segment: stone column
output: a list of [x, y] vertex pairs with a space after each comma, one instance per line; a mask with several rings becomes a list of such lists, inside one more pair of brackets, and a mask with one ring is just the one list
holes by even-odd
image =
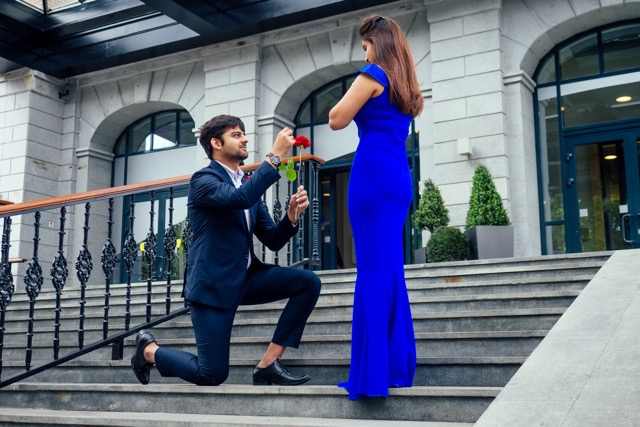
[[433, 131], [431, 138], [434, 144], [435, 170], [436, 183], [439, 187], [450, 211], [451, 226], [465, 226], [471, 187], [471, 181], [476, 165], [483, 164], [489, 168], [507, 209], [510, 213], [510, 185], [509, 154], [507, 149], [505, 115], [505, 93], [501, 63], [501, 0], [481, 0], [470, 2], [462, 0], [444, 1], [427, 1], [427, 15], [430, 25], [431, 36]]

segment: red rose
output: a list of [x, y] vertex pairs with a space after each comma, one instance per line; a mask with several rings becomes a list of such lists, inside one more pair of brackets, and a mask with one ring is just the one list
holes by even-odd
[[311, 142], [306, 136], [302, 135], [299, 135], [301, 136], [294, 137], [295, 141], [294, 145], [298, 147], [306, 148], [310, 148]]

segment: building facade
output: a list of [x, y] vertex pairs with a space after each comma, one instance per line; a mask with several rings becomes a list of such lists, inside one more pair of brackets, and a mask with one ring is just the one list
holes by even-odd
[[[323, 200], [323, 223], [336, 222], [332, 235], [345, 267], [354, 265], [346, 208], [346, 184], [351, 156], [358, 144], [355, 124], [340, 132], [331, 132], [323, 118], [365, 62], [357, 30], [363, 15], [373, 11], [395, 19], [403, 27], [411, 46], [426, 108], [413, 124], [408, 148], [418, 198], [418, 182], [430, 177], [440, 190], [450, 212], [451, 226], [464, 227], [475, 166], [482, 164], [489, 168], [515, 228], [515, 256], [620, 249], [639, 246], [640, 180], [640, 111], [635, 106], [640, 96], [640, 1], [630, 0], [404, 0], [362, 11], [270, 32], [62, 80], [26, 68], [0, 75], [0, 197], [15, 203], [191, 173], [209, 162], [196, 142], [198, 127], [215, 114], [231, 114], [243, 118], [250, 143], [249, 163], [262, 161], [279, 129], [287, 125], [312, 138], [311, 153], [327, 161], [320, 176], [329, 188]], [[153, 127], [158, 119], [173, 114], [183, 140], [159, 146], [121, 142], [143, 125], [142, 137], [162, 134]], [[15, 224], [12, 253], [25, 252], [18, 242], [27, 242], [33, 235], [26, 224]], [[407, 262], [411, 261], [410, 249], [426, 238], [407, 225]], [[613, 164], [598, 158], [612, 147], [617, 154]], [[621, 96], [630, 96], [631, 101], [615, 102]]]

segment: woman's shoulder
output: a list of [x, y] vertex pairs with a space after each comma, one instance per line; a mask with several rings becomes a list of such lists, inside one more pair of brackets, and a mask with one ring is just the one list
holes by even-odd
[[389, 80], [386, 74], [382, 68], [376, 64], [372, 63], [366, 65], [357, 72], [357, 74], [364, 73], [369, 75], [385, 87], [389, 87]]

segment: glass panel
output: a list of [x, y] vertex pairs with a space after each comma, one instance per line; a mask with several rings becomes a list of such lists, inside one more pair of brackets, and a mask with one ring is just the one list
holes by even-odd
[[550, 255], [553, 254], [562, 254], [566, 253], [565, 234], [565, 225], [552, 225], [545, 227], [546, 239], [546, 254]]
[[337, 103], [343, 95], [342, 88], [342, 82], [340, 81], [319, 92], [316, 97], [316, 114], [314, 118], [314, 122], [324, 122], [328, 121], [328, 116], [329, 112]]
[[176, 112], [168, 112], [164, 113], [161, 113], [155, 116], [155, 129], [153, 137], [153, 142], [152, 149], [158, 149], [174, 147], [176, 144], [177, 133], [176, 120], [177, 115]]
[[614, 250], [628, 248], [628, 244], [623, 243], [621, 216], [628, 211], [625, 165], [622, 140], [602, 143], [576, 146], [576, 186], [577, 184], [581, 247], [583, 252]]
[[50, 12], [68, 7], [77, 6], [82, 4], [94, 0], [83, 0], [82, 2], [78, 0], [45, 0], [43, 3], [43, 0], [19, 0], [19, 1], [37, 9], [43, 13], [43, 4], [47, 4], [46, 5], [47, 12]]
[[640, 67], [640, 24], [633, 24], [602, 31], [603, 52], [605, 71], [610, 72]]
[[129, 153], [143, 152], [151, 149], [151, 119], [147, 118], [141, 122], [136, 124], [132, 126], [131, 133], [131, 137], [129, 141]]
[[592, 34], [578, 40], [563, 48], [559, 52], [559, 56], [561, 71], [561, 77], [563, 80], [597, 74], [599, 73], [599, 65], [597, 39], [597, 34]]
[[542, 162], [541, 168], [542, 176], [542, 195], [544, 210], [544, 221], [564, 221], [563, 201], [562, 168], [557, 107], [557, 100], [554, 98], [539, 102], [540, 149]]
[[116, 143], [116, 147], [114, 151], [116, 156], [122, 155], [126, 154], [126, 133], [123, 133]]
[[536, 82], [539, 84], [550, 83], [555, 81], [555, 55], [551, 55], [540, 69]]
[[195, 127], [195, 123], [188, 112], [182, 112], [180, 113], [179, 134], [179, 146], [192, 145], [197, 143], [193, 130]]
[[635, 119], [640, 116], [640, 81], [611, 87], [604, 87], [563, 96], [562, 98], [564, 126], [569, 127], [622, 120]]
[[308, 99], [304, 104], [301, 109], [297, 119], [296, 126], [298, 126], [307, 125], [311, 123], [311, 99]]

